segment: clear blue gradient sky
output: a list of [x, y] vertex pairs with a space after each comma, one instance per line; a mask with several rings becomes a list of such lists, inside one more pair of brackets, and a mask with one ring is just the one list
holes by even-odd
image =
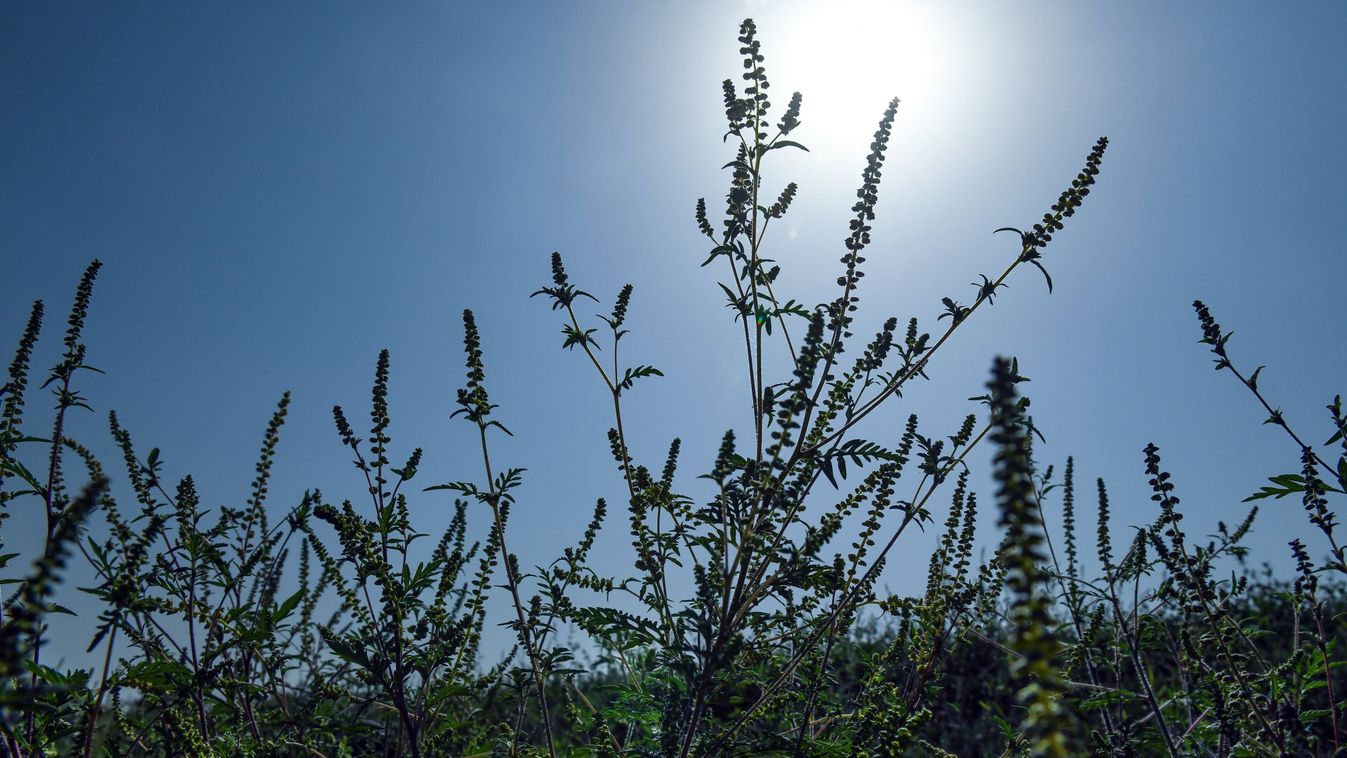
[[[265, 422], [282, 391], [294, 390], [270, 501], [278, 514], [315, 486], [337, 503], [363, 490], [331, 426], [334, 402], [364, 420], [377, 351], [391, 349], [394, 459], [424, 446], [423, 484], [478, 476], [473, 434], [449, 415], [462, 375], [460, 310], [474, 308], [484, 337], [489, 388], [515, 438], [495, 441], [495, 460], [528, 469], [509, 540], [526, 565], [550, 560], [580, 535], [596, 497], [623, 502], [606, 443], [609, 401], [582, 356], [561, 351], [558, 316], [528, 294], [549, 281], [548, 254], [561, 250], [576, 283], [608, 302], [625, 281], [636, 285], [625, 356], [665, 370], [629, 396], [626, 416], [635, 455], [657, 466], [671, 437], [685, 440], [682, 483], [693, 492], [725, 428], [746, 426], [741, 350], [691, 215], [698, 196], [718, 207], [727, 182], [720, 80], [739, 73], [736, 26], [747, 14], [757, 19], [778, 108], [795, 88], [805, 90], [800, 140], [814, 150], [780, 158], [767, 181], [800, 181], [800, 196], [772, 245], [787, 295], [810, 304], [829, 298], [869, 136], [889, 96], [903, 97], [884, 176], [857, 332], [869, 335], [886, 316], [918, 316], [934, 332], [942, 295], [968, 301], [977, 274], [999, 272], [1018, 247], [995, 227], [1033, 224], [1076, 173], [1097, 136], [1112, 138], [1096, 190], [1047, 251], [1055, 293], [1030, 269], [964, 328], [921, 383], [866, 427], [864, 436], [892, 442], [908, 412], [921, 413], [925, 434], [952, 434], [998, 353], [1019, 356], [1049, 463], [1074, 455], [1083, 489], [1080, 529], [1093, 534], [1092, 479], [1107, 478], [1119, 527], [1152, 519], [1140, 449], [1154, 440], [1174, 474], [1192, 535], [1244, 516], [1242, 500], [1269, 475], [1297, 468], [1297, 451], [1228, 374], [1214, 374], [1189, 303], [1200, 296], [1235, 337], [1230, 350], [1248, 368], [1267, 363], [1261, 386], [1315, 442], [1328, 437], [1323, 405], [1347, 387], [1342, 224], [1347, 170], [1347, 3], [900, 3], [858, 7], [784, 2], [574, 3], [4, 3], [0, 15], [0, 243], [5, 279], [0, 326], [9, 351], [33, 298], [46, 300], [50, 319], [36, 367], [54, 364], [61, 323], [79, 273], [92, 257], [104, 260], [87, 331], [91, 363], [107, 372], [80, 380], [96, 412], [78, 415], [71, 431], [117, 469], [104, 414], [115, 408], [143, 451], [161, 447], [170, 477], [193, 473], [207, 505], [244, 501]], [[1254, 559], [1286, 567], [1291, 536], [1322, 549], [1297, 501], [1269, 502], [1253, 533]], [[893, 592], [920, 588], [932, 537], [907, 540], [884, 581]], [[599, 567], [617, 573], [631, 561], [620, 505], [599, 545]], [[428, 492], [412, 502], [422, 531], [437, 533], [451, 514], [448, 495]], [[37, 537], [36, 502], [17, 502], [4, 541], [22, 547]], [[983, 449], [974, 463], [983, 502], [982, 544], [995, 544], [995, 518]], [[75, 660], [94, 624], [91, 614], [59, 625], [56, 641]], [[33, 429], [47, 424], [34, 394]], [[855, 60], [867, 71], [838, 82]]]

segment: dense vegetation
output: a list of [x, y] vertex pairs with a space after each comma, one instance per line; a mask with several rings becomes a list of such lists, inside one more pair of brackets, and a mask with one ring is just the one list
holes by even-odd
[[[510, 551], [510, 522], [523, 472], [492, 457], [507, 412], [491, 402], [483, 347], [471, 311], [463, 312], [466, 375], [454, 413], [480, 446], [480, 459], [433, 465], [476, 475], [422, 489], [422, 450], [395, 451], [389, 434], [388, 353], [378, 355], [366, 433], [340, 405], [332, 410], [337, 433], [355, 461], [363, 501], [332, 503], [317, 489], [279, 513], [267, 502], [268, 482], [289, 397], [283, 397], [265, 431], [251, 497], [242, 506], [206, 510], [190, 475], [170, 481], [157, 449], [142, 455], [113, 413], [108, 426], [121, 451], [119, 492], [101, 461], [65, 432], [68, 413], [89, 407], [77, 381], [88, 368], [82, 334], [100, 264], [85, 271], [67, 322], [62, 360], [40, 381], [57, 402], [45, 437], [30, 429], [31, 357], [44, 321], [44, 304], [35, 302], [0, 396], [0, 521], [18, 507], [37, 508], [46, 534], [31, 571], [14, 554], [0, 622], [0, 755], [992, 755], [1329, 755], [1344, 749], [1342, 656], [1347, 565], [1328, 498], [1347, 490], [1347, 421], [1338, 397], [1328, 407], [1327, 443], [1292, 429], [1228, 352], [1229, 337], [1202, 303], [1194, 303], [1204, 343], [1302, 452], [1299, 472], [1277, 476], [1255, 498], [1301, 498], [1310, 526], [1291, 546], [1299, 571], [1287, 579], [1247, 568], [1244, 540], [1255, 514], [1202, 542], [1185, 535], [1177, 489], [1153, 444], [1138, 452], [1156, 507], [1133, 531], [1113, 530], [1104, 481], [1079, 486], [1070, 458], [1060, 471], [1033, 458], [1034, 429], [1017, 361], [995, 360], [981, 412], [950, 431], [924, 432], [913, 415], [895, 440], [860, 439], [856, 426], [878, 408], [895, 403], [967, 321], [992, 307], [997, 293], [1031, 265], [1053, 286], [1044, 262], [1050, 244], [1091, 193], [1109, 140], [1098, 139], [1079, 173], [1037, 224], [1009, 232], [1015, 249], [999, 275], [980, 275], [967, 305], [947, 296], [933, 331], [893, 318], [860, 343], [852, 329], [897, 99], [888, 104], [874, 136], [844, 245], [836, 298], [809, 309], [777, 293], [778, 266], [766, 255], [767, 229], [789, 211], [797, 186], [763, 187], [763, 166], [795, 143], [802, 102], [797, 92], [775, 118], [754, 23], [742, 25], [743, 84], [723, 83], [731, 178], [720, 222], [702, 200], [694, 214], [744, 346], [750, 428], [725, 434], [716, 459], [698, 473], [714, 494], [701, 503], [687, 495], [677, 438], [658, 461], [639, 461], [628, 447], [623, 400], [660, 369], [618, 360], [633, 289], [628, 284], [600, 314], [554, 254], [550, 282], [535, 293], [563, 319], [564, 347], [593, 366], [597, 390], [612, 398], [607, 448], [625, 491], [622, 504], [594, 503], [590, 527], [558, 556], [519, 556]], [[43, 636], [61, 609], [53, 595], [70, 560], [88, 561], [101, 614], [82, 619], [101, 665], [89, 670], [51, 668]], [[881, 596], [875, 583], [913, 526], [941, 533], [921, 596]], [[971, 488], [966, 456], [978, 446], [993, 446], [1000, 550], [980, 563], [974, 553], [976, 514], [987, 505]], [[628, 576], [601, 575], [589, 561], [600, 529], [629, 531], [632, 562]], [[508, 605], [513, 648], [502, 661], [479, 655], [489, 602]], [[418, 533], [412, 499], [456, 498], [453, 522], [442, 535]], [[1075, 528], [1076, 507], [1098, 508], [1093, 561]], [[1053, 545], [1041, 505], [1058, 497], [1065, 515]], [[470, 544], [468, 521], [481, 519], [489, 536]], [[583, 651], [561, 642], [567, 628], [583, 632]]]

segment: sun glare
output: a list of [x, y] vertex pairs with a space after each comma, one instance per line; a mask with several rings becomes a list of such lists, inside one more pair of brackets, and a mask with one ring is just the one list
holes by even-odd
[[[929, 129], [939, 109], [931, 107], [942, 97], [942, 87], [959, 74], [957, 52], [949, 45], [935, 6], [868, 0], [839, 0], [802, 6], [773, 48], [779, 53], [767, 63], [775, 87], [805, 93], [802, 121], [807, 127], [810, 143], [819, 147], [868, 146], [868, 138], [890, 97], [900, 97], [904, 123]], [[777, 91], [774, 99], [785, 100], [785, 93]]]

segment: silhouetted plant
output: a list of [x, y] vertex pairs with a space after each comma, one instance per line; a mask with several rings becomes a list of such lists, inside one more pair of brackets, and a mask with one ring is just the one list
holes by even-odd
[[[30, 368], [45, 309], [33, 304], [0, 396], [0, 525], [21, 499], [42, 502], [46, 533], [33, 564], [0, 605], [0, 755], [800, 755], [1316, 755], [1342, 752], [1344, 560], [1330, 498], [1347, 489], [1347, 423], [1338, 397], [1329, 406], [1333, 435], [1316, 451], [1264, 398], [1256, 382], [1230, 362], [1226, 335], [1202, 303], [1194, 304], [1218, 369], [1232, 371], [1299, 447], [1299, 473], [1278, 476], [1251, 500], [1297, 494], [1331, 552], [1318, 564], [1300, 539], [1292, 542], [1293, 582], [1247, 568], [1244, 543], [1258, 509], [1200, 542], [1185, 534], [1175, 486], [1152, 443], [1143, 458], [1155, 506], [1129, 542], [1117, 541], [1106, 484], [1097, 480], [1096, 571], [1087, 568], [1077, 536], [1076, 462], [1068, 457], [1060, 484], [1034, 461], [1034, 428], [1015, 359], [996, 359], [982, 413], [969, 413], [949, 434], [925, 431], [914, 414], [887, 441], [858, 437], [861, 421], [896, 401], [958, 331], [996, 301], [1022, 263], [1037, 267], [1053, 290], [1044, 251], [1092, 191], [1109, 140], [1098, 139], [1079, 173], [1037, 224], [1015, 231], [1021, 244], [998, 275], [974, 273], [972, 300], [936, 297], [935, 336], [894, 315], [863, 343], [853, 334], [886, 158], [901, 104], [889, 101], [872, 139], [841, 251], [836, 294], [811, 308], [787, 297], [766, 231], [795, 207], [798, 186], [766, 187], [764, 173], [797, 142], [807, 112], [798, 92], [776, 116], [757, 28], [747, 19], [738, 30], [744, 80], [723, 82], [729, 178], [720, 220], [698, 199], [694, 215], [742, 346], [748, 396], [737, 419], [715, 419], [724, 435], [699, 489], [680, 475], [682, 440], [655, 451], [633, 450], [628, 397], [663, 370], [632, 360], [628, 314], [641, 303], [626, 283], [607, 307], [573, 283], [559, 252], [551, 256], [551, 283], [537, 291], [562, 318], [562, 348], [585, 356], [613, 410], [606, 440], [591, 441], [619, 472], [623, 502], [593, 494], [591, 521], [559, 555], [521, 558], [508, 549], [524, 469], [493, 463], [491, 442], [507, 430], [488, 392], [483, 343], [472, 311], [463, 311], [466, 376], [450, 414], [468, 421], [478, 451], [464, 461], [429, 462], [418, 447], [394, 459], [388, 350], [377, 355], [367, 435], [360, 437], [341, 405], [332, 409], [338, 439], [353, 459], [360, 496], [331, 501], [315, 489], [278, 513], [266, 501], [291, 396], [283, 395], [265, 431], [247, 502], [209, 510], [191, 475], [174, 475], [158, 448], [140, 456], [117, 414], [107, 417], [134, 506], [123, 506], [95, 455], [66, 434], [68, 412], [89, 407], [73, 381], [87, 366], [82, 333], [100, 263], [92, 263], [77, 287], [60, 361], [46, 379], [56, 398], [51, 438], [28, 437], [24, 419]], [[78, 549], [90, 566], [97, 619], [84, 619], [97, 668], [61, 670], [43, 661], [47, 618], [67, 611], [52, 599], [66, 561]], [[923, 592], [909, 598], [876, 590], [911, 527], [938, 531]], [[455, 493], [449, 527], [424, 542], [409, 486], [423, 468], [462, 465], [475, 473], [424, 490]], [[976, 560], [978, 501], [968, 455], [990, 440], [1001, 534], [994, 556]], [[602, 529], [611, 529], [612, 503], [630, 535], [631, 569], [606, 576], [592, 560]], [[504, 596], [511, 649], [495, 663], [480, 656], [494, 590]], [[63, 465], [71, 455], [84, 464], [89, 484], [71, 498]], [[1061, 492], [1061, 525], [1049, 523], [1043, 504]], [[486, 538], [469, 544], [470, 523], [481, 521]], [[0, 570], [20, 555], [0, 552]]]
[[1300, 493], [1311, 523], [1325, 536], [1331, 550], [1329, 567], [1347, 575], [1347, 552], [1338, 544], [1335, 532], [1338, 520], [1326, 501], [1329, 493], [1340, 495], [1347, 491], [1347, 420], [1344, 415], [1341, 396], [1337, 395], [1326, 408], [1329, 412], [1332, 434], [1323, 445], [1329, 447], [1338, 446], [1337, 460], [1331, 463], [1334, 452], [1319, 453], [1290, 426], [1281, 410], [1272, 406], [1259, 389], [1258, 379], [1265, 366], [1260, 366], [1247, 376], [1232, 363], [1226, 347], [1234, 332], [1225, 333], [1202, 301], [1193, 302], [1203, 333], [1202, 343], [1208, 345], [1214, 356], [1215, 370], [1228, 370], [1250, 392], [1268, 415], [1263, 423], [1282, 428], [1299, 448], [1300, 472], [1270, 477], [1271, 485], [1246, 498], [1246, 502], [1271, 497], [1279, 499], [1289, 495]]

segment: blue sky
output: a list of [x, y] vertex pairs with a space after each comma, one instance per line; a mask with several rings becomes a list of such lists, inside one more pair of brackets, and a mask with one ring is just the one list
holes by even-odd
[[[477, 476], [471, 430], [449, 416], [462, 375], [460, 310], [473, 307], [483, 334], [491, 395], [516, 438], [499, 440], [492, 457], [528, 469], [509, 540], [526, 564], [549, 560], [580, 535], [596, 496], [622, 501], [607, 449], [608, 399], [581, 356], [561, 351], [557, 316], [528, 294], [549, 281], [548, 254], [561, 250], [575, 281], [607, 302], [626, 281], [636, 285], [625, 355], [666, 372], [629, 395], [626, 417], [635, 454], [657, 466], [671, 437], [684, 439], [684, 482], [706, 469], [724, 428], [746, 426], [741, 355], [691, 214], [698, 196], [717, 206], [726, 184], [720, 80], [738, 74], [737, 23], [756, 18], [778, 108], [795, 88], [805, 92], [799, 139], [813, 150], [781, 157], [767, 182], [800, 181], [800, 195], [773, 245], [787, 295], [811, 304], [828, 298], [869, 138], [889, 96], [901, 98], [864, 284], [858, 334], [870, 334], [886, 316], [918, 316], [933, 331], [943, 295], [969, 300], [977, 274], [999, 272], [1017, 248], [992, 228], [1033, 223], [1077, 172], [1097, 136], [1112, 139], [1096, 191], [1047, 252], [1056, 292], [1029, 270], [966, 326], [920, 384], [864, 429], [875, 440], [895, 439], [908, 412], [919, 412], [926, 434], [950, 434], [982, 389], [993, 354], [1018, 355], [1047, 445], [1038, 450], [1045, 463], [1075, 455], [1080, 480], [1108, 479], [1119, 524], [1152, 519], [1140, 449], [1152, 440], [1162, 448], [1195, 535], [1244, 515], [1241, 499], [1270, 475], [1297, 467], [1297, 454], [1229, 375], [1213, 373], [1189, 303], [1200, 296], [1236, 335], [1231, 352], [1249, 368], [1267, 363], [1260, 385], [1311, 440], [1328, 437], [1323, 405], [1347, 386], [1347, 335], [1340, 318], [1347, 267], [1339, 225], [1347, 197], [1345, 6], [1339, 3], [936, 4], [755, 2], [66, 4], [4, 2], [0, 16], [0, 240], [6, 280], [0, 327], [16, 340], [32, 298], [48, 302], [50, 319], [39, 367], [53, 363], [60, 321], [80, 272], [93, 256], [105, 261], [87, 332], [91, 363], [108, 373], [82, 379], [96, 413], [78, 417], [72, 433], [114, 463], [104, 413], [115, 408], [142, 448], [161, 447], [170, 475], [194, 474], [208, 505], [243, 501], [265, 421], [283, 390], [295, 392], [271, 496], [278, 512], [315, 486], [335, 501], [361, 493], [329, 419], [334, 402], [362, 418], [378, 349], [391, 349], [394, 451], [425, 447], [425, 484]], [[1271, 503], [1253, 533], [1254, 560], [1289, 566], [1286, 540], [1299, 535], [1320, 549], [1297, 502]], [[885, 580], [894, 592], [919, 588], [932, 540], [916, 535]], [[600, 568], [630, 565], [620, 511], [600, 545]], [[413, 503], [419, 524], [433, 534], [451, 515], [447, 496], [430, 492]], [[21, 545], [36, 529], [36, 503], [18, 503], [5, 542]], [[58, 638], [79, 651], [84, 631], [64, 624]], [[985, 503], [986, 450], [974, 456]], [[994, 515], [985, 507], [984, 542], [994, 543]]]

